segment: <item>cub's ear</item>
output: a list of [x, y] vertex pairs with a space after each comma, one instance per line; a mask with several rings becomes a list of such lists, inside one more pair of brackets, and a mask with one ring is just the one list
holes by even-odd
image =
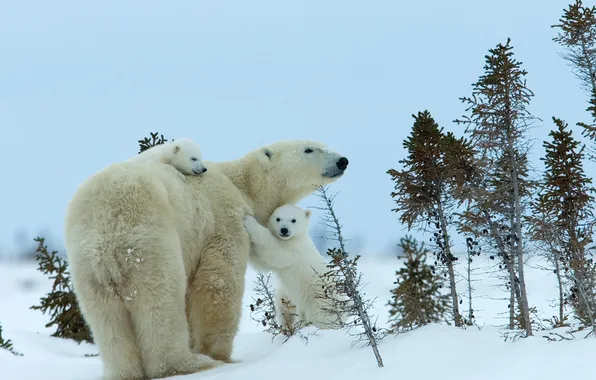
[[178, 145], [174, 145], [173, 153], [176, 154], [180, 151], [180, 146]]
[[307, 219], [310, 218], [312, 213], [311, 214], [311, 210], [305, 210], [305, 216]]

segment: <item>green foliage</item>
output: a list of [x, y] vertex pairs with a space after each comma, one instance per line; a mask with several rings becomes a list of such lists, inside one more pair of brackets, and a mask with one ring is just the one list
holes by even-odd
[[443, 320], [448, 306], [448, 298], [442, 294], [443, 280], [435, 274], [433, 268], [425, 262], [429, 250], [424, 248], [424, 244], [419, 245], [417, 241], [409, 236], [400, 239], [400, 246], [403, 250], [405, 259], [405, 266], [396, 272], [397, 280], [394, 284], [398, 286], [391, 291], [392, 297], [388, 304], [390, 308], [390, 331], [394, 333], [406, 331]]
[[580, 80], [581, 87], [589, 93], [589, 105], [587, 110], [592, 116], [593, 120], [593, 124], [581, 123], [577, 123], [584, 128], [584, 135], [595, 141], [596, 139], [596, 89], [596, 6], [586, 7], [581, 0], [577, 0], [565, 9], [562, 16], [559, 20], [559, 24], [551, 25], [558, 30], [557, 36], [552, 39], [566, 50], [562, 55], [565, 60], [569, 62], [571, 68], [576, 77]]
[[15, 351], [14, 352], [13, 342], [9, 339], [5, 340], [2, 335], [3, 329], [2, 331], [2, 326], [0, 323], [0, 349], [5, 349], [17, 356], [21, 356], [23, 355], [19, 353]]
[[538, 199], [538, 207], [546, 210], [548, 216], [555, 219], [558, 226], [566, 227], [569, 222], [573, 223], [572, 230], [580, 221], [592, 217], [593, 190], [591, 186], [591, 178], [586, 176], [583, 168], [584, 148], [579, 146], [580, 142], [574, 139], [571, 131], [564, 121], [553, 117], [553, 121], [558, 128], [548, 133], [552, 138], [552, 142], [545, 141], [543, 145], [547, 154], [542, 159], [545, 165], [544, 180], [544, 187]]
[[444, 133], [427, 110], [412, 116], [415, 120], [411, 133], [402, 145], [408, 152], [407, 158], [399, 162], [404, 166], [402, 170], [389, 169], [387, 172], [395, 183], [395, 191], [390, 194], [398, 206], [391, 211], [399, 213], [401, 223], [407, 223], [408, 229], [415, 225], [424, 230], [433, 233], [434, 249], [433, 253], [449, 277], [454, 321], [456, 326], [461, 326], [461, 316], [458, 308], [459, 298], [457, 294], [454, 265], [458, 258], [451, 251], [451, 241], [448, 229], [453, 212], [469, 194], [468, 186], [476, 174], [474, 158], [475, 152], [468, 140], [456, 138], [452, 132]]
[[[493, 251], [491, 258], [499, 257], [508, 273], [507, 285], [510, 291], [510, 302], [519, 301], [525, 319], [529, 321], [529, 310], [525, 288], [524, 263], [524, 229], [522, 223], [530, 196], [537, 184], [529, 178], [529, 171], [528, 153], [530, 148], [527, 136], [528, 129], [536, 118], [527, 109], [534, 94], [526, 85], [525, 77], [527, 73], [514, 57], [510, 39], [505, 44], [498, 44], [485, 58], [484, 72], [474, 84], [471, 97], [462, 97], [461, 101], [467, 105], [466, 111], [468, 115], [454, 121], [464, 126], [479, 154], [477, 158], [479, 175], [475, 176], [476, 181], [471, 184], [472, 199], [466, 212], [462, 213], [460, 231], [473, 234], [478, 238], [484, 240]], [[510, 309], [510, 329], [515, 327], [513, 305]], [[531, 335], [531, 323], [525, 323], [527, 335]]]
[[473, 86], [473, 92], [471, 97], [463, 97], [459, 99], [469, 107], [465, 110], [471, 115], [464, 115], [462, 119], [455, 120], [456, 124], [464, 124], [478, 150], [485, 155], [499, 155], [504, 145], [515, 145], [526, 131], [528, 127], [535, 118], [530, 113], [527, 108], [534, 94], [526, 85], [525, 77], [528, 72], [521, 67], [522, 63], [514, 58], [513, 49], [508, 38], [505, 45], [499, 43], [495, 48], [489, 50], [489, 54], [485, 58], [484, 73]]
[[565, 121], [552, 117], [557, 128], [549, 133], [552, 140], [543, 143], [546, 153], [544, 159], [545, 169], [542, 189], [536, 201], [532, 205], [535, 215], [540, 215], [540, 218], [531, 218], [533, 238], [540, 242], [547, 242], [550, 249], [557, 252], [556, 256], [561, 270], [571, 283], [566, 301], [572, 305], [578, 318], [586, 325], [592, 325], [596, 310], [595, 289], [595, 270], [594, 265], [587, 251], [587, 247], [592, 241], [593, 191], [591, 178], [587, 177], [583, 169], [584, 147], [580, 147], [580, 142], [574, 139]]
[[169, 140], [165, 139], [163, 135], [161, 135], [157, 132], [153, 133], [154, 132], [150, 132], [150, 137], [144, 137], [143, 139], [139, 140], [138, 139], [139, 147], [139, 154], [148, 149], [154, 146], [158, 145], [163, 144]]
[[390, 194], [397, 206], [392, 211], [399, 213], [401, 223], [407, 223], [409, 229], [415, 223], [424, 218], [425, 214], [437, 211], [439, 203], [444, 204], [457, 197], [456, 189], [461, 189], [474, 173], [473, 157], [475, 152], [468, 141], [464, 139], [458, 139], [450, 132], [446, 133], [440, 128], [427, 110], [411, 116], [415, 119], [411, 133], [403, 143], [403, 147], [408, 151], [408, 157], [398, 162], [403, 166], [403, 170], [389, 169], [387, 172], [395, 183], [395, 191]]
[[83, 317], [79, 307], [70, 281], [67, 262], [56, 255], [57, 251], [48, 252], [44, 238], [37, 237], [35, 240], [38, 244], [37, 251], [38, 270], [53, 280], [52, 291], [45, 296], [41, 298], [41, 305], [31, 306], [31, 309], [40, 310], [43, 314], [48, 313], [50, 317], [50, 322], [46, 324], [46, 327], [56, 326], [56, 331], [51, 335], [62, 338], [73, 339], [79, 343], [82, 341], [93, 343], [92, 335]]

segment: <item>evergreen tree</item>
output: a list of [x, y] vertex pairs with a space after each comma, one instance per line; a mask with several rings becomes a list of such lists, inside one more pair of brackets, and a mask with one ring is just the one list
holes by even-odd
[[536, 201], [532, 203], [532, 215], [527, 218], [530, 226], [530, 237], [533, 241], [539, 252], [543, 252], [546, 258], [553, 266], [553, 272], [557, 278], [558, 296], [558, 316], [554, 316], [552, 323], [553, 327], [561, 327], [563, 322], [567, 320], [567, 316], [565, 312], [565, 307], [567, 303], [565, 292], [566, 284], [564, 274], [562, 270], [563, 267], [561, 245], [561, 234], [549, 213], [543, 202]]
[[456, 326], [462, 326], [461, 317], [458, 307], [459, 301], [457, 293], [454, 265], [457, 259], [452, 252], [452, 240], [449, 234], [449, 229], [452, 214], [456, 208], [462, 185], [473, 173], [473, 162], [474, 152], [467, 140], [457, 138], [450, 132], [444, 133], [427, 110], [414, 117], [415, 121], [410, 136], [402, 143], [408, 154], [407, 158], [399, 162], [404, 166], [402, 171], [391, 169], [387, 171], [395, 183], [395, 191], [390, 194], [397, 205], [392, 211], [399, 213], [401, 222], [407, 223], [409, 230], [415, 225], [422, 229], [430, 229], [434, 236], [432, 239], [435, 243], [435, 255], [440, 263], [446, 267], [450, 288], [453, 317]]
[[17, 356], [21, 356], [23, 355], [15, 351], [14, 350], [13, 344], [11, 340], [3, 338], [3, 334], [2, 326], [0, 323], [0, 349], [5, 349]]
[[51, 336], [72, 339], [78, 342], [85, 341], [93, 344], [92, 335], [83, 317], [77, 302], [75, 294], [70, 282], [67, 262], [56, 255], [57, 251], [48, 252], [45, 239], [37, 237], [35, 240], [38, 244], [37, 252], [38, 270], [47, 275], [54, 280], [52, 291], [45, 296], [41, 298], [41, 305], [31, 306], [31, 309], [40, 310], [44, 313], [48, 312], [50, 316], [50, 322], [46, 323], [46, 327], [56, 326], [56, 330]]
[[424, 248], [424, 244], [419, 245], [417, 241], [409, 235], [400, 239], [400, 246], [403, 250], [405, 261], [405, 266], [396, 272], [397, 279], [395, 283], [397, 287], [391, 290], [392, 297], [388, 304], [390, 308], [390, 332], [395, 333], [409, 330], [433, 323], [441, 321], [448, 307], [448, 298], [440, 293], [444, 282], [441, 277], [436, 275], [430, 265], [426, 264], [426, 258], [429, 251]]
[[[336, 212], [334, 206], [336, 194], [330, 196], [327, 185], [317, 188], [317, 195], [325, 206], [314, 207], [324, 212], [322, 224], [326, 226], [337, 242], [339, 247], [328, 248], [327, 254], [330, 258], [328, 265], [329, 271], [317, 274], [334, 285], [324, 287], [318, 291], [317, 297], [326, 301], [323, 310], [330, 313], [340, 313], [353, 320], [344, 326], [348, 332], [354, 328], [361, 328], [362, 332], [354, 334], [358, 340], [370, 346], [373, 351], [378, 367], [384, 367], [382, 358], [378, 349], [378, 342], [385, 337], [385, 329], [378, 328], [370, 312], [374, 302], [365, 297], [363, 290], [362, 275], [358, 269], [357, 264], [360, 254], [350, 258], [345, 246], [345, 239], [342, 232], [342, 225]], [[347, 300], [338, 300], [335, 295], [347, 295]]]
[[[465, 111], [470, 113], [455, 123], [466, 125], [466, 130], [479, 154], [478, 161], [480, 165], [481, 179], [472, 188], [475, 193], [472, 207], [464, 215], [468, 231], [482, 231], [503, 261], [509, 275], [509, 284], [511, 301], [510, 308], [514, 308], [513, 302], [517, 299], [526, 335], [532, 335], [524, 272], [524, 239], [522, 222], [530, 196], [535, 183], [528, 178], [528, 146], [526, 133], [534, 118], [527, 109], [533, 94], [527, 86], [524, 78], [528, 73], [521, 68], [522, 63], [513, 58], [512, 47], [508, 38], [506, 45], [500, 44], [490, 50], [485, 59], [484, 73], [473, 86], [473, 96], [460, 98], [468, 107]], [[510, 309], [510, 328], [514, 328], [513, 309]]]
[[[595, 282], [595, 269], [586, 249], [588, 244], [592, 242], [592, 233], [590, 220], [593, 216], [593, 201], [591, 179], [586, 176], [583, 169], [584, 148], [573, 137], [565, 122], [556, 118], [552, 118], [558, 129], [550, 131], [552, 142], [546, 141], [543, 145], [547, 153], [543, 159], [545, 164], [544, 187], [534, 207], [537, 213], [543, 215], [545, 222], [533, 224], [536, 237], [548, 243], [558, 261], [556, 270], [563, 270], [570, 283], [569, 301], [573, 307], [578, 318], [586, 325], [596, 328], [594, 321], [596, 317]], [[551, 235], [545, 236], [544, 230]]]
[[164, 138], [164, 136], [159, 134], [158, 132], [152, 133], [154, 132], [150, 132], [150, 137], [146, 137], [140, 140], [138, 140], [139, 146], [139, 154], [148, 149], [154, 146], [166, 143], [168, 140]]
[[563, 11], [563, 16], [559, 19], [559, 23], [551, 27], [558, 29], [558, 34], [553, 40], [566, 49], [562, 56], [570, 65], [575, 75], [580, 81], [582, 88], [588, 92], [590, 97], [588, 110], [591, 114], [593, 119], [593, 124], [577, 123], [584, 127], [584, 134], [593, 140], [596, 140], [596, 95], [596, 6], [588, 7], [584, 6], [582, 0], [577, 0]]

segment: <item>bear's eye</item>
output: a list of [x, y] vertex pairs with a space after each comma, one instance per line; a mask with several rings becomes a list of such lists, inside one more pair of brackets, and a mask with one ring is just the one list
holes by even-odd
[[293, 223], [296, 223], [296, 220], [294, 219], [293, 218], [291, 222]]
[[197, 158], [195, 157], [191, 157], [192, 162], [193, 161], [197, 161]]
[[269, 150], [265, 150], [264, 152], [266, 156], [270, 159], [271, 159], [271, 152]]
[[280, 218], [277, 218], [276, 221], [279, 222], [280, 222]]
[[313, 149], [309, 148], [306, 148], [304, 151], [304, 153], [308, 154], [313, 152]]

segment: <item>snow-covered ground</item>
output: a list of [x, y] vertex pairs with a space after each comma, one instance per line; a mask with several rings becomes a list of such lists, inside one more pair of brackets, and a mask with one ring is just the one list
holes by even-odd
[[[444, 325], [432, 325], [395, 337], [387, 337], [379, 347], [386, 367], [378, 369], [370, 347], [351, 347], [352, 338], [341, 331], [316, 331], [310, 328], [304, 330], [304, 334], [310, 334], [308, 342], [297, 336], [284, 343], [282, 338], [273, 340], [248, 314], [253, 292], [255, 273], [250, 268], [246, 275], [247, 287], [241, 329], [236, 340], [234, 355], [240, 362], [197, 374], [175, 377], [190, 379], [258, 379], [262, 380], [295, 379], [415, 379], [419, 380], [432, 379], [484, 380], [499, 379], [548, 380], [572, 377], [593, 378], [596, 373], [596, 363], [593, 359], [596, 348], [596, 339], [582, 339], [582, 334], [572, 341], [549, 342], [540, 336], [549, 332], [538, 332], [536, 337], [506, 342], [500, 328], [506, 321], [507, 302], [505, 291], [494, 286], [500, 280], [486, 275], [478, 275], [475, 294], [476, 317], [479, 326], [464, 330]], [[34, 263], [25, 265], [0, 263], [0, 322], [4, 328], [4, 337], [13, 340], [15, 350], [25, 356], [15, 356], [4, 350], [0, 350], [0, 380], [39, 380], [101, 379], [102, 368], [100, 358], [84, 356], [96, 353], [95, 346], [51, 337], [52, 331], [44, 327], [48, 317], [28, 307], [38, 303], [40, 296], [49, 291], [52, 282], [37, 271]], [[379, 316], [379, 324], [384, 325], [387, 319], [386, 301], [393, 286], [394, 274], [400, 263], [397, 259], [366, 257], [360, 261], [360, 269], [369, 285], [364, 289], [368, 297], [378, 297], [374, 313]], [[531, 305], [537, 307], [539, 319], [548, 318], [555, 314], [551, 304], [556, 295], [554, 278], [550, 271], [528, 268], [528, 292]], [[482, 265], [495, 264], [489, 260], [478, 258], [475, 263]], [[530, 265], [539, 265], [538, 258], [530, 261]], [[465, 283], [458, 284], [462, 293], [465, 289]]]

